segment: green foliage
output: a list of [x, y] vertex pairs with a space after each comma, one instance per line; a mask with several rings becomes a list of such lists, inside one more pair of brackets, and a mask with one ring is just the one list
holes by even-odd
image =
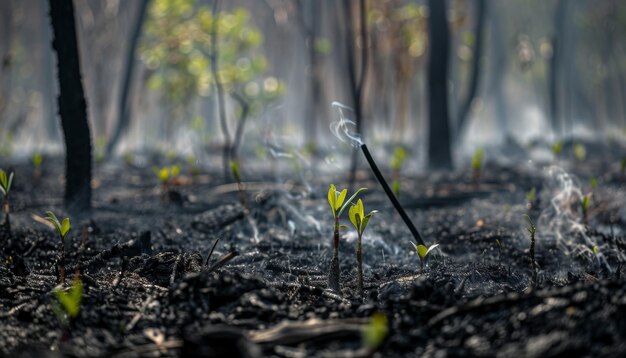
[[596, 178], [594, 177], [590, 179], [590, 187], [592, 191], [596, 189], [598, 185], [598, 182]]
[[472, 157], [471, 164], [472, 169], [475, 171], [480, 171], [482, 166], [485, 153], [483, 149], [481, 148], [477, 148], [479, 149], [476, 149]]
[[366, 215], [364, 213], [364, 207], [361, 199], [359, 199], [356, 205], [352, 205], [349, 210], [349, 218], [351, 222], [357, 231], [360, 237], [362, 235], [370, 219], [377, 211], [375, 210]]
[[583, 217], [587, 217], [586, 216], [590, 203], [591, 197], [591, 193], [588, 193], [581, 198], [581, 206], [583, 214]]
[[49, 211], [47, 212], [46, 213], [46, 220], [47, 220], [53, 224], [62, 241], [64, 241], [71, 228], [70, 221], [69, 217], [64, 218], [62, 222], [59, 221], [55, 214], [50, 211]]
[[314, 43], [314, 47], [316, 51], [320, 54], [325, 55], [330, 54], [332, 50], [332, 45], [329, 39], [328, 39], [324, 37], [319, 37], [315, 39]]
[[392, 190], [394, 194], [398, 197], [400, 193], [401, 185], [400, 181], [396, 179], [395, 178], [392, 182]]
[[9, 195], [11, 187], [13, 181], [14, 173], [12, 172], [9, 174], [2, 169], [0, 169], [0, 192], [2, 192], [3, 196], [7, 197]]
[[364, 347], [370, 350], [374, 350], [378, 348], [384, 341], [388, 334], [389, 327], [389, 323], [387, 317], [384, 313], [379, 312], [375, 312], [370, 319], [368, 323], [362, 330], [362, 341]]
[[241, 178], [239, 168], [238, 161], [234, 160], [235, 161], [231, 161], [230, 165], [233, 177], [235, 178], [238, 183], [241, 183]]
[[586, 157], [586, 149], [584, 145], [578, 143], [573, 145], [573, 153], [576, 160], [580, 161], [584, 161]]
[[394, 170], [399, 171], [402, 167], [405, 161], [407, 156], [407, 152], [406, 151], [403, 147], [399, 146], [397, 147], [396, 147], [392, 156], [391, 162], [391, 166], [392, 170]]
[[[148, 84], [150, 89], [161, 91], [170, 105], [179, 110], [185, 108], [196, 95], [207, 96], [211, 94], [215, 80], [211, 72], [212, 41], [214, 18], [210, 8], [206, 4], [190, 0], [154, 0], [149, 10], [149, 16], [145, 26], [145, 36], [140, 47], [141, 57], [151, 71]], [[264, 103], [275, 100], [284, 93], [284, 84], [276, 78], [264, 75], [267, 68], [267, 61], [258, 49], [263, 39], [261, 33], [251, 24], [249, 12], [241, 7], [230, 11], [224, 11], [219, 14], [217, 26], [218, 48], [217, 59], [219, 67], [217, 77], [227, 93], [237, 92], [249, 102], [252, 113]]]
[[72, 319], [76, 318], [80, 312], [80, 308], [83, 296], [83, 285], [81, 279], [77, 277], [72, 281], [72, 286], [68, 289], [62, 289], [61, 287], [57, 287], [52, 291], [57, 301], [57, 302], [53, 307], [56, 314], [60, 321], [64, 322], [67, 320], [63, 316], [63, 312]]
[[361, 188], [356, 191], [346, 202], [345, 199], [347, 195], [347, 189], [344, 189], [339, 193], [333, 183], [329, 188], [327, 196], [330, 207], [332, 212], [335, 219], [339, 218], [344, 211], [346, 207], [350, 204], [361, 191], [367, 190], [367, 188]]
[[563, 148], [563, 143], [560, 141], [556, 141], [558, 142], [553, 143], [551, 147], [551, 150], [554, 156], [557, 157], [561, 155]]
[[536, 200], [536, 189], [534, 186], [531, 190], [526, 193], [526, 197], [527, 203], [531, 204], [535, 202]]
[[416, 245], [415, 243], [411, 242], [411, 243], [414, 247], [421, 261], [425, 261], [430, 252], [439, 246], [439, 244], [435, 244], [430, 246], [431, 247], [427, 247], [424, 245], [420, 245], [422, 244]]
[[41, 153], [40, 152], [35, 152], [32, 156], [31, 158], [31, 162], [36, 169], [39, 169], [41, 166], [43, 162], [43, 157]]
[[598, 250], [598, 249], [597, 245], [594, 245], [592, 250], [595, 256], [596, 254], [597, 256]]
[[171, 166], [167, 166], [159, 168], [160, 167], [153, 167], [152, 169], [155, 174], [162, 185], [167, 185], [171, 179], [173, 179], [179, 176], [181, 169], [179, 165], [175, 165]]

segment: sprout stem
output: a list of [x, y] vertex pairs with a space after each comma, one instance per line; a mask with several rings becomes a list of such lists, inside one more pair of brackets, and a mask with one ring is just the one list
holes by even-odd
[[366, 145], [362, 143], [361, 148], [376, 178], [380, 184], [387, 195], [392, 204], [407, 226], [418, 244], [425, 245], [421, 235], [410, 219], [401, 205], [393, 193], [373, 159]]

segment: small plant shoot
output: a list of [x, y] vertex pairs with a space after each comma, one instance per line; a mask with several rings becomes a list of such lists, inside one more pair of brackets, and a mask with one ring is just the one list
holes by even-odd
[[472, 173], [474, 180], [478, 181], [480, 179], [485, 153], [483, 149], [481, 148], [477, 148], [479, 149], [476, 149], [472, 157], [471, 162]]
[[50, 211], [46, 212], [46, 220], [52, 223], [60, 238], [60, 253], [59, 268], [60, 278], [61, 284], [64, 284], [65, 280], [65, 239], [67, 235], [71, 229], [70, 218], [64, 218], [62, 222], [59, 221], [55, 214]]
[[531, 219], [528, 215], [524, 215], [528, 223], [527, 231], [528, 231], [531, 240], [529, 252], [529, 257], [531, 264], [531, 279], [530, 288], [532, 289], [536, 288], [537, 282], [537, 264], [535, 258], [535, 239], [536, 229]]
[[427, 259], [430, 252], [439, 246], [439, 244], [434, 244], [428, 247], [424, 245], [419, 244], [415, 244], [415, 243], [411, 241], [412, 246], [413, 245], [420, 260], [420, 269], [422, 273], [424, 270], [425, 263]]
[[402, 147], [398, 146], [394, 151], [391, 161], [392, 177], [392, 187], [393, 193], [397, 196], [399, 196], [401, 187], [400, 178], [400, 172], [403, 166], [407, 156], [406, 150]]
[[362, 342], [363, 346], [367, 352], [375, 352], [382, 344], [386, 338], [388, 334], [389, 328], [389, 324], [387, 316], [383, 313], [379, 312], [375, 312], [371, 317], [368, 323], [363, 327], [362, 332]]
[[54, 296], [56, 300], [55, 304], [53, 306], [54, 311], [58, 319], [64, 327], [68, 327], [72, 321], [76, 319], [79, 315], [83, 296], [83, 284], [79, 277], [75, 277], [70, 287], [65, 289], [60, 286], [56, 287], [53, 291]]
[[360, 188], [346, 201], [347, 189], [343, 189], [342, 191], [337, 191], [335, 185], [331, 183], [327, 195], [328, 202], [334, 219], [333, 232], [333, 257], [331, 261], [329, 275], [329, 288], [339, 292], [340, 286], [339, 251], [339, 229], [346, 226], [341, 226], [339, 221], [341, 216], [345, 210], [352, 202], [360, 192], [366, 190], [366, 188]]
[[349, 218], [351, 222], [355, 228], [357, 232], [357, 252], [358, 274], [358, 286], [359, 292], [363, 293], [363, 282], [362, 259], [362, 237], [366, 227], [368, 223], [371, 218], [377, 211], [375, 210], [370, 212], [369, 214], [365, 215], [364, 207], [361, 199], [359, 199], [356, 205], [352, 205], [349, 210]]

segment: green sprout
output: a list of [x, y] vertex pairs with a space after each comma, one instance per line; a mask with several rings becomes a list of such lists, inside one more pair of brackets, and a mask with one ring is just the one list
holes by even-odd
[[595, 256], [596, 254], [597, 256], [598, 250], [598, 246], [596, 245], [594, 245], [592, 250]]
[[531, 286], [530, 284], [531, 289], [535, 288], [537, 283], [537, 264], [535, 260], [535, 237], [536, 229], [532, 221], [528, 215], [524, 215], [528, 222], [529, 226], [527, 229], [530, 235], [531, 242], [529, 252], [529, 258], [531, 262], [531, 268], [532, 272], [531, 281]]
[[58, 234], [60, 238], [61, 243], [60, 248], [61, 254], [59, 266], [60, 280], [62, 285], [65, 281], [65, 239], [71, 228], [70, 221], [69, 217], [64, 218], [62, 222], [59, 221], [55, 214], [50, 211], [46, 212], [46, 220], [52, 223]]
[[230, 164], [231, 171], [233, 176], [237, 182], [238, 185], [239, 197], [241, 205], [247, 210], [247, 205], [245, 197], [244, 188], [241, 178], [239, 168], [238, 162], [237, 160], [233, 160]]
[[479, 149], [476, 149], [472, 157], [471, 161], [471, 165], [474, 179], [478, 180], [480, 178], [480, 174], [483, 163], [485, 153], [483, 149], [481, 148], [477, 148]]
[[586, 157], [586, 149], [584, 145], [578, 143], [573, 145], [573, 153], [576, 160], [580, 161], [584, 161]]
[[361, 332], [363, 345], [365, 349], [369, 352], [374, 352], [384, 341], [388, 334], [389, 328], [389, 324], [387, 316], [383, 313], [379, 312], [375, 312], [370, 319], [367, 325], [363, 327]]
[[366, 190], [366, 188], [359, 188], [346, 202], [345, 200], [347, 193], [347, 189], [343, 189], [341, 192], [337, 191], [335, 185], [331, 184], [328, 191], [328, 201], [334, 218], [333, 235], [333, 257], [331, 261], [329, 275], [329, 287], [338, 292], [340, 288], [339, 284], [340, 276], [338, 252], [339, 244], [339, 229], [346, 226], [340, 226], [339, 219], [345, 210], [361, 191]]
[[169, 187], [171, 183], [174, 179], [180, 175], [180, 166], [176, 165], [171, 166], [167, 166], [159, 168], [160, 167], [152, 167], [153, 171], [161, 184], [162, 192], [162, 200], [166, 197], [167, 192], [169, 191]]
[[563, 144], [561, 141], [557, 141], [551, 145], [551, 150], [554, 156], [557, 157], [561, 155], [563, 148]]
[[392, 190], [395, 195], [399, 196], [401, 186], [399, 178], [400, 172], [405, 161], [407, 156], [406, 150], [402, 147], [398, 145], [394, 151], [391, 161], [392, 177], [393, 178], [392, 185]]
[[31, 162], [34, 168], [33, 176], [38, 179], [41, 175], [41, 166], [43, 162], [43, 157], [41, 153], [40, 152], [36, 152], [32, 155], [31, 160]]
[[526, 193], [526, 197], [527, 203], [528, 208], [532, 208], [534, 205], [536, 201], [536, 189], [534, 186], [531, 190]]
[[592, 193], [589, 193], [585, 195], [581, 198], [580, 206], [581, 204], [582, 215], [583, 221], [586, 222], [588, 217], [587, 215], [588, 213], [589, 206], [591, 201], [591, 197]]
[[65, 326], [69, 326], [69, 322], [70, 322], [77, 318], [80, 312], [80, 308], [83, 297], [83, 284], [79, 277], [75, 277], [70, 288], [64, 289], [60, 286], [56, 287], [53, 291], [56, 301], [53, 305], [53, 309], [60, 322]]
[[498, 256], [499, 266], [502, 267], [502, 244], [499, 238], [495, 240], [497, 246], [498, 252]]
[[598, 180], [594, 177], [590, 179], [590, 187], [592, 191], [596, 189], [598, 186]]
[[3, 209], [5, 216], [5, 226], [10, 233], [10, 227], [9, 214], [10, 210], [9, 201], [9, 195], [14, 177], [14, 173], [12, 171], [9, 175], [2, 169], [0, 169], [0, 192], [2, 192], [4, 198], [3, 201]]
[[417, 245], [411, 241], [412, 246], [413, 245], [420, 260], [420, 268], [421, 272], [423, 272], [425, 263], [430, 252], [439, 246], [439, 244], [435, 244], [428, 247], [424, 245], [419, 244]]
[[361, 293], [363, 292], [363, 282], [362, 259], [362, 236], [368, 223], [370, 219], [377, 211], [375, 210], [370, 212], [369, 214], [365, 215], [364, 211], [364, 207], [361, 199], [359, 199], [356, 205], [351, 206], [349, 210], [349, 218], [351, 222], [357, 231], [358, 236], [357, 239], [357, 251], [358, 273], [358, 288]]

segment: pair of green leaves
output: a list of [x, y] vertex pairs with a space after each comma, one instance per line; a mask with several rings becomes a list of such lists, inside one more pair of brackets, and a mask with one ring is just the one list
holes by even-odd
[[360, 192], [365, 190], [368, 188], [361, 188], [356, 191], [346, 202], [345, 200], [347, 193], [347, 189], [344, 189], [340, 192], [338, 192], [335, 186], [331, 183], [328, 193], [328, 201], [332, 212], [334, 217], [336, 218], [340, 217], [346, 208], [355, 198]]
[[7, 173], [2, 169], [0, 169], [0, 190], [5, 197], [9, 194], [11, 187], [14, 175], [12, 171], [7, 177]]
[[439, 246], [439, 244], [435, 244], [428, 247], [424, 246], [426, 245], [416, 244], [411, 241], [411, 243], [414, 247], [417, 253], [420, 258], [420, 260], [424, 261], [430, 252]]
[[[73, 318], [77, 317], [80, 311], [80, 306], [82, 301], [83, 295], [83, 286], [82, 282], [79, 278], [75, 278], [70, 288], [65, 290], [60, 287], [54, 288], [53, 293], [63, 311], [65, 311], [69, 317]], [[58, 309], [54, 309], [59, 316]]]
[[357, 231], [359, 235], [362, 235], [370, 219], [377, 211], [375, 210], [366, 215], [364, 213], [364, 207], [361, 199], [359, 199], [356, 205], [351, 206], [349, 210], [349, 218], [351, 222]]
[[55, 215], [55, 214], [50, 211], [49, 210], [46, 214], [46, 220], [47, 220], [52, 223], [60, 236], [63, 242], [65, 238], [69, 232], [71, 228], [69, 218], [65, 217], [61, 223]]
[[152, 167], [153, 171], [158, 178], [160, 182], [164, 184], [168, 182], [171, 178], [173, 178], [177, 177], [180, 173], [180, 166], [176, 165], [174, 165], [174, 166], [158, 168], [159, 167]]

